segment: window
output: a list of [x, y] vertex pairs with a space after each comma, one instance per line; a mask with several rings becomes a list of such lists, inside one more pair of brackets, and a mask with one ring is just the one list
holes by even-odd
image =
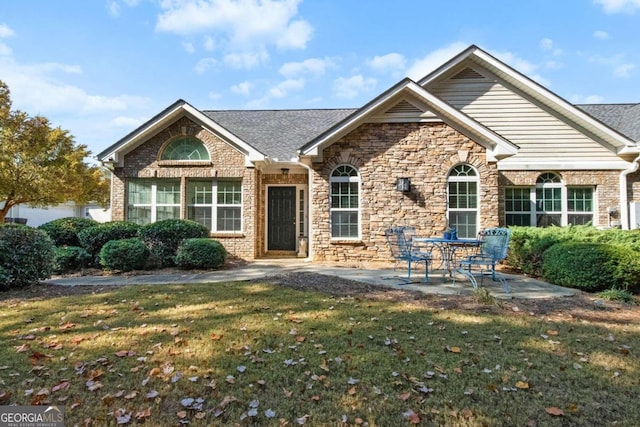
[[570, 224], [577, 225], [583, 225], [593, 221], [594, 215], [593, 187], [565, 187], [559, 175], [547, 171], [539, 176], [534, 187], [511, 187], [505, 189], [505, 203], [506, 225], [538, 226], [543, 227], [554, 225], [561, 226]]
[[353, 166], [343, 165], [336, 168], [332, 173], [330, 179], [330, 202], [331, 238], [359, 238], [360, 234], [359, 228], [360, 216], [359, 191], [360, 183], [360, 178], [357, 171]]
[[160, 160], [167, 161], [195, 161], [210, 160], [209, 154], [206, 148], [199, 139], [192, 137], [184, 137], [173, 141], [165, 148], [161, 156]]
[[470, 165], [464, 164], [460, 164], [453, 168], [448, 177], [448, 223], [450, 228], [455, 228], [459, 237], [464, 238], [475, 238], [478, 231], [478, 215], [479, 211], [478, 198], [478, 187], [479, 185], [477, 173]]
[[241, 182], [232, 180], [227, 181], [223, 180], [214, 181], [206, 180], [189, 180], [187, 187], [187, 201], [188, 205], [187, 210], [187, 218], [203, 224], [212, 231], [241, 231], [242, 219], [241, 205], [242, 201]]
[[128, 181], [128, 187], [127, 220], [133, 222], [143, 225], [153, 222], [166, 219], [176, 219], [180, 218], [180, 203], [181, 197], [180, 184], [180, 180], [156, 180], [137, 179]]
[[[186, 188], [187, 199], [186, 218], [203, 224], [212, 231], [242, 231], [242, 197], [241, 180], [188, 180]], [[182, 200], [181, 181], [177, 179], [134, 179], [128, 181], [127, 210], [127, 219], [131, 221], [142, 225], [166, 219], [180, 219]]]

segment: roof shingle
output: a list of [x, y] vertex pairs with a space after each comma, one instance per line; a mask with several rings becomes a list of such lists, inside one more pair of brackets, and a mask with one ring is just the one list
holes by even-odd
[[634, 104], [582, 104], [576, 106], [613, 129], [626, 136], [636, 142], [640, 142], [640, 103]]

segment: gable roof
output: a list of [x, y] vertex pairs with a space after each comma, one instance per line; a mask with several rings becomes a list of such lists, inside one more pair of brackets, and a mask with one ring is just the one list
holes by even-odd
[[264, 154], [222, 126], [182, 99], [181, 98], [112, 145], [98, 154], [96, 158], [101, 161], [112, 161], [121, 164], [125, 154], [131, 151], [165, 128], [181, 118], [186, 116], [199, 123], [227, 143], [239, 151], [245, 154], [248, 164], [253, 161], [264, 159]]
[[636, 142], [640, 142], [640, 103], [635, 104], [578, 104], [576, 106], [592, 116]]
[[618, 131], [613, 129], [537, 83], [531, 79], [474, 45], [471, 46], [420, 80], [418, 84], [427, 88], [429, 84], [460, 70], [464, 63], [471, 62], [489, 71], [501, 79], [502, 83], [506, 85], [513, 90], [524, 95], [532, 101], [553, 111], [572, 126], [588, 136], [592, 139], [612, 148], [616, 154], [638, 153], [640, 147], [632, 140]]
[[204, 114], [274, 160], [283, 161], [293, 161], [297, 159], [297, 150], [302, 146], [355, 111], [355, 109], [319, 109], [315, 110], [305, 109], [298, 110], [204, 110]]
[[319, 156], [322, 148], [329, 145], [367, 121], [378, 112], [392, 106], [404, 98], [409, 97], [415, 99], [422, 103], [438, 117], [451, 126], [482, 145], [487, 149], [487, 159], [494, 160], [516, 154], [518, 147], [513, 144], [453, 107], [430, 93], [409, 78], [406, 78], [361, 108], [302, 147], [299, 153], [303, 155]]

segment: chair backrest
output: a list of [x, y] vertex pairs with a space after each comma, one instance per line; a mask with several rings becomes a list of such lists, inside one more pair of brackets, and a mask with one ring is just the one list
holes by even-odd
[[398, 227], [392, 227], [386, 230], [385, 231], [385, 235], [391, 251], [392, 256], [396, 259], [403, 260], [410, 256], [411, 250], [411, 240], [415, 233], [415, 228], [408, 226], [400, 226]]
[[506, 258], [507, 254], [511, 231], [509, 228], [488, 228], [483, 230], [479, 234], [479, 239], [482, 240], [480, 251], [483, 256], [490, 257], [495, 263]]

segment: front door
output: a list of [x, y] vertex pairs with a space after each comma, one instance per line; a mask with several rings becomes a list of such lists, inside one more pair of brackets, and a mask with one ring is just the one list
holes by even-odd
[[267, 250], [272, 251], [296, 251], [296, 187], [268, 187], [268, 239]]

